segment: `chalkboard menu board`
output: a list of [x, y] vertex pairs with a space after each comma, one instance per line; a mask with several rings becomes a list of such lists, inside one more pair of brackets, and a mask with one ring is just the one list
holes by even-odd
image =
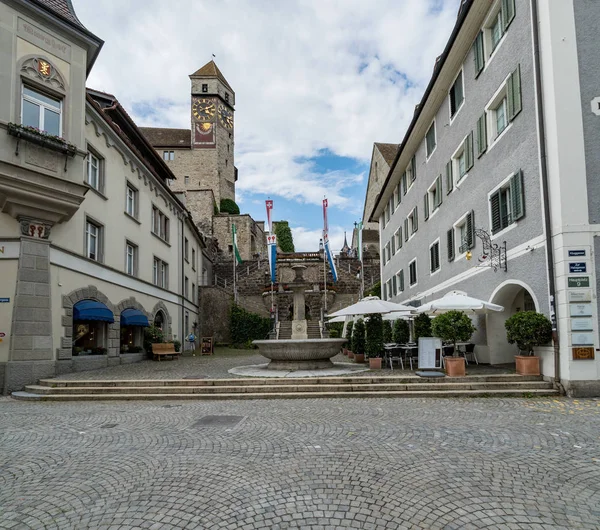
[[214, 353], [213, 344], [213, 338], [212, 336], [210, 337], [202, 337], [201, 340], [201, 354], [204, 355], [211, 355]]

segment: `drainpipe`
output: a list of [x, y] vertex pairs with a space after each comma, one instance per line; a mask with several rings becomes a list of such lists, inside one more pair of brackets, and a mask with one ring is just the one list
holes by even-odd
[[553, 243], [552, 241], [548, 175], [545, 126], [543, 102], [539, 32], [538, 0], [531, 0], [532, 24], [534, 52], [534, 72], [536, 85], [538, 124], [538, 139], [540, 148], [541, 170], [542, 190], [544, 206], [544, 222], [546, 238], [547, 267], [549, 286], [550, 308], [554, 354], [555, 386], [564, 395], [564, 389], [561, 383], [560, 364], [560, 349], [556, 310], [556, 292]]
[[182, 353], [185, 344], [184, 340], [185, 338], [184, 334], [185, 316], [185, 293], [184, 289], [185, 281], [185, 254], [184, 256], [185, 248], [184, 244], [185, 232], [185, 212], [183, 212], [181, 220], [181, 250], [180, 254], [181, 268], [181, 306], [180, 329], [180, 335], [181, 349]]

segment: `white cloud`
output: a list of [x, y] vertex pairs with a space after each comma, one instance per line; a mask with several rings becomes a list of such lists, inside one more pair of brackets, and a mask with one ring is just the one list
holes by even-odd
[[[348, 188], [364, 180], [365, 175], [333, 170], [321, 176], [308, 162], [297, 162], [314, 156], [322, 149], [368, 162], [374, 141], [399, 143], [430, 77], [436, 56], [442, 51], [456, 16], [459, 0], [287, 0], [274, 1], [260, 0], [179, 0], [173, 3], [156, 0], [105, 0], [100, 4], [89, 0], [74, 0], [76, 11], [83, 23], [106, 42], [87, 85], [115, 94], [141, 125], [189, 127], [189, 75], [217, 54], [216, 62], [236, 92], [236, 163], [240, 171], [239, 193], [253, 192], [278, 195], [304, 203], [319, 204], [326, 190], [331, 203], [345, 208], [351, 201]], [[140, 112], [139, 104], [153, 112]]]
[[[295, 249], [297, 252], [317, 252], [319, 249], [319, 241], [322, 237], [322, 229], [309, 229], [301, 226], [295, 227], [291, 226]], [[335, 255], [343, 247], [344, 236], [344, 229], [340, 226], [329, 226], [329, 232], [330, 246]], [[349, 239], [352, 239], [350, 234]]]

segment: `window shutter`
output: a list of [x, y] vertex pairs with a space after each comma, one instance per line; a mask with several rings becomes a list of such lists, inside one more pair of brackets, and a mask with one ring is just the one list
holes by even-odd
[[478, 151], [478, 158], [482, 156], [486, 152], [487, 148], [487, 116], [485, 112], [479, 119], [477, 123], [477, 129]]
[[397, 187], [398, 205], [401, 203], [402, 197], [402, 192], [401, 179]]
[[394, 296], [398, 295], [397, 294], [397, 279], [395, 274], [392, 278], [392, 291]]
[[434, 254], [435, 245], [430, 247], [430, 272], [433, 272], [435, 269], [435, 258]]
[[473, 48], [474, 48], [475, 75], [476, 79], [484, 68], [485, 64], [484, 47], [484, 36], [483, 31], [480, 31], [476, 38]]
[[500, 198], [500, 192], [496, 192], [490, 199], [491, 214], [492, 222], [492, 234], [497, 233], [501, 228]]
[[437, 179], [436, 184], [436, 202], [435, 207], [439, 207], [441, 204], [443, 200], [442, 174], [440, 174]]
[[401, 177], [402, 189], [403, 194], [404, 196], [407, 192], [407, 178], [406, 171], [404, 171]]
[[451, 193], [453, 189], [453, 176], [452, 165], [452, 161], [450, 160], [446, 165], [446, 182], [447, 194]]
[[440, 246], [439, 242], [434, 246], [435, 252], [434, 251], [435, 256], [435, 260], [436, 270], [440, 268]]
[[418, 229], [418, 210], [416, 206], [415, 207], [413, 213], [414, 216], [413, 219], [414, 232], [416, 232]]
[[466, 171], [468, 171], [472, 168], [474, 163], [473, 144], [473, 131], [471, 131], [465, 140], [464, 144], [465, 154], [465, 159]]
[[469, 249], [473, 248], [475, 245], [475, 238], [474, 215], [474, 211], [472, 211], [467, 214], [466, 222], [467, 228], [467, 245]]
[[515, 16], [515, 0], [502, 0], [502, 22], [504, 32], [508, 28]]
[[402, 230], [402, 226], [400, 226], [398, 230], [398, 249], [402, 248], [403, 244]]
[[411, 162], [412, 172], [412, 181], [415, 181], [417, 176], [416, 171], [416, 155], [413, 155]]
[[404, 272], [402, 269], [400, 272], [400, 291], [403, 292], [404, 290]]
[[454, 242], [454, 230], [453, 228], [449, 230], [448, 229], [447, 235], [448, 257], [448, 261], [453, 261], [455, 257]]
[[513, 121], [516, 116], [521, 112], [522, 108], [521, 83], [520, 68], [520, 64], [509, 78], [507, 85], [508, 98], [508, 117], [509, 121]]
[[429, 194], [427, 193], [425, 193], [424, 198], [424, 220], [427, 221], [429, 217]]
[[409, 228], [408, 222], [408, 218], [404, 220], [404, 240], [407, 241], [408, 241], [409, 237], [409, 232], [408, 228]]
[[524, 203], [524, 198], [523, 175], [520, 169], [512, 178], [510, 182], [510, 191], [512, 206], [512, 222], [516, 221], [524, 216], [525, 212]]
[[392, 236], [391, 241], [391, 251], [392, 255], [395, 255], [396, 251], [395, 240], [395, 236]]

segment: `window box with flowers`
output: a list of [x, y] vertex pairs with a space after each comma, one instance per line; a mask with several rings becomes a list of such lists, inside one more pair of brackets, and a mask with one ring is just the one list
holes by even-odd
[[[50, 134], [35, 127], [9, 123], [7, 130], [8, 134], [15, 137], [19, 140], [23, 139], [29, 142], [54, 151], [73, 157], [77, 154], [77, 147], [69, 143], [62, 137]], [[17, 143], [16, 155], [18, 155], [19, 144]]]

